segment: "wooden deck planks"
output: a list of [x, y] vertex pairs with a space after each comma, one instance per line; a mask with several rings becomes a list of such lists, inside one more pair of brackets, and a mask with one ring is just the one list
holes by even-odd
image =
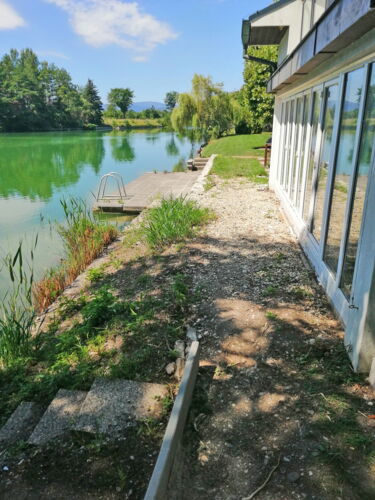
[[94, 210], [98, 210], [124, 212], [140, 212], [149, 206], [157, 197], [163, 197], [174, 196], [172, 197], [184, 196], [188, 194], [200, 174], [199, 172], [175, 172], [171, 173], [146, 173], [125, 186], [126, 190], [127, 198], [123, 204], [120, 200], [100, 200], [94, 204]]

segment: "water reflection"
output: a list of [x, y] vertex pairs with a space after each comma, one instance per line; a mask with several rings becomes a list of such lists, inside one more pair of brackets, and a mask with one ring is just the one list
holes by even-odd
[[112, 152], [112, 157], [117, 161], [121, 161], [130, 162], [135, 159], [135, 152], [129, 141], [128, 136], [123, 134], [119, 134], [115, 132], [112, 135], [110, 140]]
[[33, 200], [37, 199], [47, 201], [51, 198], [56, 189], [63, 188], [76, 184], [79, 180], [83, 170], [88, 165], [96, 175], [100, 170], [105, 154], [105, 150], [102, 136], [95, 134], [85, 136], [83, 144], [75, 135], [49, 134], [44, 138], [39, 134], [19, 134], [0, 137], [0, 197], [4, 198], [19, 196]]

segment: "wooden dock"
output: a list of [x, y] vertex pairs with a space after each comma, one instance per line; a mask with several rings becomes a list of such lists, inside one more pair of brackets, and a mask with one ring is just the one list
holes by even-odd
[[171, 196], [175, 197], [188, 195], [201, 172], [193, 171], [195, 172], [150, 173], [146, 173], [128, 184], [125, 185], [126, 197], [124, 200], [118, 199], [100, 199], [94, 203], [93, 210], [98, 211], [136, 213], [142, 212], [145, 208], [149, 207], [154, 200], [158, 198]]

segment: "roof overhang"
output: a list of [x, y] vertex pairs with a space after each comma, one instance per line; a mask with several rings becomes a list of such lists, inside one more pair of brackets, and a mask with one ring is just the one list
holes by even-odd
[[247, 19], [243, 20], [242, 29], [242, 41], [245, 54], [248, 47], [254, 45], [279, 45], [289, 26], [276, 23], [275, 25], [273, 13], [281, 9], [288, 4], [296, 0], [280, 0], [277, 2], [273, 3], [264, 9], [258, 11]]
[[284, 61], [273, 74], [268, 84], [267, 90], [272, 93], [276, 93], [284, 87], [296, 82], [323, 62], [344, 49], [370, 31], [375, 28], [375, 0], [335, 0], [296, 48]]

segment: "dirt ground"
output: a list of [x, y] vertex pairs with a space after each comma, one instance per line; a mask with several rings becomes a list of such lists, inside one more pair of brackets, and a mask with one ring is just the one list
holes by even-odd
[[342, 325], [336, 320], [325, 296], [281, 214], [275, 196], [265, 188], [239, 181], [227, 183], [217, 181], [216, 187], [206, 193], [203, 203], [213, 209], [219, 217], [208, 228], [205, 236], [184, 248], [184, 260], [195, 285], [200, 291], [200, 299], [192, 321], [198, 330], [202, 344], [202, 360], [194, 404], [184, 438], [184, 467], [176, 486], [176, 499], [239, 499], [249, 497], [275, 470], [269, 481], [256, 497], [260, 499], [375, 499], [375, 420], [368, 417], [375, 413], [375, 397], [363, 378], [353, 373], [344, 348]]
[[[172, 485], [170, 499], [197, 499], [238, 500], [246, 498], [269, 479], [256, 498], [277, 500], [308, 499], [375, 499], [375, 461], [374, 440], [375, 420], [368, 417], [375, 413], [375, 397], [363, 378], [353, 373], [344, 348], [342, 326], [335, 318], [322, 291], [281, 214], [275, 196], [265, 187], [241, 180], [221, 181], [215, 178], [216, 185], [199, 198], [199, 202], [213, 210], [217, 216], [193, 241], [173, 246], [161, 255], [151, 255], [136, 241], [131, 248], [119, 245], [109, 256], [111, 263], [104, 279], [118, 295], [134, 300], [148, 294], [157, 298], [169, 297], [177, 276], [183, 276], [194, 300], [184, 302], [174, 314], [169, 302], [157, 308], [155, 318], [146, 317], [148, 328], [128, 332], [122, 349], [143, 354], [132, 369], [137, 380], [169, 382], [165, 369], [174, 338], [181, 338], [187, 325], [195, 326], [202, 346], [201, 363], [194, 399], [183, 441], [182, 459]], [[64, 498], [81, 499], [143, 498], [161, 440], [161, 429], [146, 422], [141, 429], [130, 429], [121, 442], [108, 443], [99, 438], [86, 439], [74, 436], [38, 451], [15, 449], [7, 462], [1, 461], [10, 470], [0, 470], [0, 499]], [[114, 342], [121, 333], [121, 325], [112, 327]], [[157, 351], [143, 353], [148, 341]], [[124, 373], [129, 374], [129, 366], [122, 366]]]

